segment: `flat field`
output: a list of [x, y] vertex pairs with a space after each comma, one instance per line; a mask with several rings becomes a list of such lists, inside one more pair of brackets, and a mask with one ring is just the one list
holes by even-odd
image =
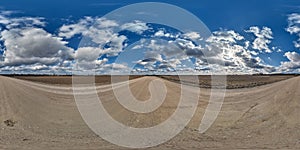
[[[213, 83], [212, 81], [212, 77], [208, 75], [202, 75], [198, 76], [198, 84], [200, 85], [196, 85], [202, 88], [210, 88], [212, 87], [212, 83], [216, 85], [217, 86], [223, 85], [225, 84], [227, 89], [246, 88], [254, 87], [272, 83], [288, 79], [296, 76], [294, 75], [229, 75], [224, 78], [224, 76], [214, 76], [215, 81]], [[72, 83], [72, 76], [33, 76], [27, 75], [29, 76], [13, 76], [14, 78], [44, 83], [49, 84], [71, 85]], [[168, 80], [173, 82], [186, 84], [193, 85], [195, 86], [194, 77], [190, 76], [187, 75], [182, 77], [181, 82], [179, 76], [175, 76], [171, 75], [169, 76], [157, 76], [157, 77]], [[104, 76], [95, 76], [95, 83], [101, 85], [106, 84], [110, 84], [111, 82], [111, 76], [107, 75], [102, 75]], [[144, 76], [140, 75], [142, 76], [136, 75], [132, 75], [134, 76], [114, 76], [122, 81], [128, 78], [131, 79], [129, 80], [139, 78]], [[222, 80], [223, 81], [218, 81], [218, 80]]]

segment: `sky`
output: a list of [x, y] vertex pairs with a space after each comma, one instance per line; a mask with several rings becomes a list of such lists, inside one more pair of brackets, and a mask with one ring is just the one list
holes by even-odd
[[[53, 0], [49, 1], [31, 0], [0, 0], [0, 74], [62, 74], [89, 73], [103, 74], [122, 73], [171, 74], [175, 73], [192, 74], [208, 74], [212, 73], [221, 74], [294, 73], [300, 73], [300, 1], [292, 0], [230, 0], [226, 1], [212, 0], [156, 0], [150, 1], [171, 4], [179, 8], [169, 6], [159, 7], [148, 3], [144, 9], [131, 7], [125, 8], [125, 6], [149, 1], [137, 0], [126, 1], [116, 0]], [[151, 15], [157, 17], [151, 22], [147, 22]], [[193, 21], [194, 17], [202, 21]], [[165, 22], [161, 24], [156, 22]]]

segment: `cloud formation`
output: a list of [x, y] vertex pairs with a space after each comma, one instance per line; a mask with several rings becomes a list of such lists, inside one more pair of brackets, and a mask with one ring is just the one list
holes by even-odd
[[[262, 72], [266, 73], [274, 70], [273, 67], [263, 64], [263, 61], [258, 57], [254, 57], [245, 42], [245, 38], [238, 33], [232, 30], [224, 30], [220, 31], [216, 31], [207, 39], [202, 42], [206, 43], [198, 46], [192, 39], [202, 40], [200, 34], [195, 32], [193, 33], [184, 33], [180, 35], [175, 39], [169, 39], [168, 41], [162, 40], [152, 40], [145, 42], [145, 41], [134, 47], [137, 49], [146, 49], [145, 58], [136, 62], [143, 66], [147, 70], [157, 70], [162, 69], [173, 70], [171, 69], [180, 70], [184, 68], [189, 71], [192, 70], [205, 71], [209, 70], [211, 72], [225, 71], [229, 73], [253, 73]], [[154, 34], [159, 37], [170, 38], [169, 34], [160, 30]], [[191, 66], [183, 66], [184, 62], [190, 59], [195, 59], [195, 63]]]
[[296, 48], [300, 48], [300, 14], [296, 13], [291, 13], [293, 14], [288, 15], [288, 28], [287, 26], [286, 31], [290, 33], [291, 34], [296, 34], [298, 37], [297, 41], [294, 41], [294, 44]]
[[2, 65], [16, 66], [23, 65], [27, 65], [39, 63], [40, 64], [50, 65], [57, 64], [66, 60], [71, 60], [73, 56], [72, 55], [73, 50], [70, 48], [65, 46], [66, 42], [62, 41], [62, 38], [55, 37], [48, 33], [42, 29], [36, 28], [24, 28], [22, 29], [17, 29], [5, 30], [1, 32], [1, 40], [4, 41], [4, 46], [6, 47], [6, 51], [4, 52], [5, 58], [3, 63], [2, 61]]
[[262, 72], [267, 73], [272, 71], [273, 69], [271, 66], [265, 65], [259, 57], [255, 57], [252, 52], [252, 51], [247, 48], [249, 48], [248, 41], [245, 41], [245, 38], [238, 33], [232, 30], [228, 30], [230, 31], [217, 31], [213, 32], [213, 35], [207, 40], [208, 44], [209, 51], [210, 50], [218, 57], [213, 57], [215, 58], [211, 61], [220, 62], [224, 62], [225, 68], [227, 71], [225, 72], [235, 73], [233, 72], [248, 73], [253, 73]]
[[291, 72], [300, 71], [300, 54], [295, 52], [287, 52], [283, 55], [289, 60], [285, 62], [281, 62], [281, 66], [279, 68], [280, 71], [285, 72]]
[[150, 29], [147, 25], [146, 23], [139, 21], [133, 21], [135, 22], [126, 23], [121, 26], [121, 30], [126, 30], [137, 33], [137, 34], [141, 34], [145, 31], [149, 29]]
[[[285, 57], [289, 60], [287, 61], [282, 61], [280, 66], [278, 67], [278, 71], [283, 72], [300, 72], [300, 54], [296, 52], [286, 52], [285, 54], [284, 52], [284, 57]], [[294, 41], [294, 46], [299, 49], [300, 47], [300, 14], [296, 13], [293, 13], [288, 15], [288, 26], [285, 30], [291, 34], [295, 34], [298, 38], [297, 41]]]
[[[246, 73], [269, 73], [279, 71], [285, 72], [299, 70], [300, 66], [300, 54], [296, 52], [287, 52], [283, 55], [287, 60], [277, 67], [266, 64], [261, 57], [261, 54], [267, 54], [280, 50], [275, 47], [270, 47], [271, 41], [274, 37], [271, 28], [254, 26], [244, 32], [254, 35], [254, 40], [249, 40], [248, 37], [233, 30], [224, 30], [214, 31], [211, 36], [206, 39], [196, 32], [191, 31], [186, 33], [175, 32], [147, 23], [138, 20], [121, 24], [115, 20], [110, 20], [106, 18], [92, 17], [85, 17], [75, 22], [62, 25], [59, 29], [57, 34], [47, 32], [45, 29], [46, 23], [44, 18], [38, 17], [15, 17], [9, 16], [14, 12], [2, 12], [0, 15], [0, 71], [6, 71], [13, 70], [19, 72], [30, 72], [49, 73], [53, 72], [70, 73], [75, 65], [77, 70], [86, 71], [94, 70], [98, 73], [109, 73], [110, 69], [119, 72], [128, 71], [128, 63], [136, 63], [138, 65], [133, 72], [162, 72], [164, 73], [176, 71], [190, 73], [213, 73], [224, 72], [233, 74]], [[136, 50], [143, 49], [143, 58], [137, 61], [131, 62], [129, 56], [127, 62], [116, 64], [113, 60], [130, 44], [132, 39], [140, 41], [131, 49]], [[297, 35], [300, 39], [300, 14], [292, 14], [287, 17], [289, 25], [286, 29], [289, 33]], [[74, 49], [68, 46], [68, 42], [78, 37], [83, 37], [81, 45], [78, 49]], [[295, 42], [295, 47], [300, 48], [299, 40]], [[133, 33], [123, 32], [119, 31], [128, 31]]]
[[[88, 17], [83, 18], [85, 19], [81, 19], [76, 23], [72, 24], [64, 25], [59, 29], [59, 36], [68, 39], [72, 38], [77, 35], [84, 37], [83, 41], [79, 48], [76, 50], [75, 54], [76, 64], [78, 68], [76, 69], [89, 70], [95, 68], [99, 68], [107, 66], [106, 61], [107, 63], [107, 58], [99, 60], [97, 59], [103, 55], [106, 55], [106, 57], [111, 57], [116, 56], [123, 50], [125, 39], [126, 41], [127, 37], [123, 35], [119, 35], [115, 30], [120, 26], [116, 21], [112, 20], [107, 20], [109, 19], [94, 17], [96, 18]], [[134, 30], [133, 24], [127, 26], [129, 30]], [[88, 45], [85, 45], [84, 41], [90, 41], [93, 43], [88, 43]], [[139, 26], [141, 25], [140, 22], [134, 22]], [[139, 29], [138, 27], [135, 29]], [[138, 32], [137, 30], [134, 31]]]
[[254, 34], [256, 38], [255, 39], [252, 43], [252, 48], [261, 52], [272, 53], [272, 51], [269, 47], [269, 43], [270, 45], [272, 38], [273, 40], [273, 33], [271, 29], [267, 27], [263, 27], [261, 30], [259, 27], [255, 26], [252, 27], [251, 26], [249, 30], [246, 30], [246, 32]]
[[44, 27], [46, 24], [46, 22], [44, 22], [44, 18], [42, 17], [22, 17], [12, 18], [8, 15], [10, 15], [16, 12], [10, 11], [5, 11], [0, 13], [0, 24], [4, 26], [4, 28], [9, 30], [10, 29], [22, 27]]
[[14, 18], [10, 18], [6, 15], [12, 14], [14, 12], [6, 13], [0, 13], [0, 23], [3, 27], [0, 33], [0, 38], [2, 45], [2, 49], [3, 53], [0, 59], [0, 66], [1, 70], [39, 70], [43, 70], [51, 69], [48, 67], [56, 65], [63, 67], [65, 61], [69, 61], [73, 59], [73, 49], [66, 46], [67, 42], [62, 40], [62, 38], [56, 36], [49, 33], [42, 28], [46, 24], [43, 20], [43, 18], [24, 17]]

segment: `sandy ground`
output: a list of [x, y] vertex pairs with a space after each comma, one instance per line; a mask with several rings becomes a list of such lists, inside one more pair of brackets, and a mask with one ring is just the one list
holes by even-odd
[[[300, 78], [296, 77], [286, 80], [253, 88], [237, 89], [227, 90], [225, 100], [221, 111], [216, 121], [213, 125], [207, 132], [200, 134], [197, 130], [202, 117], [207, 106], [210, 95], [210, 90], [193, 87], [193, 90], [200, 90], [201, 92], [197, 109], [195, 115], [189, 124], [179, 135], [164, 144], [148, 149], [300, 149]], [[71, 87], [45, 84], [5, 77], [0, 77], [0, 149], [126, 149], [112, 144], [102, 139], [90, 130], [81, 117], [74, 100]], [[97, 86], [98, 95], [103, 101], [104, 106], [114, 119], [126, 125], [134, 127], [147, 127], [156, 125], [165, 120], [173, 113], [177, 106], [179, 100], [180, 86], [179, 84], [155, 77], [144, 77], [132, 80], [130, 85], [132, 92], [137, 99], [145, 100], [151, 97], [147, 87], [151, 81], [158, 79], [165, 83], [168, 93], [165, 101], [160, 108], [149, 114], [141, 114], [133, 113], [122, 107], [115, 99], [110, 86], [104, 85]]]

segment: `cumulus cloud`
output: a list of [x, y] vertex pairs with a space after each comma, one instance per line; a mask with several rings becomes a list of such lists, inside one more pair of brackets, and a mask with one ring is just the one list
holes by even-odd
[[157, 31], [154, 35], [154, 36], [161, 37], [166, 36], [163, 30], [161, 30]]
[[8, 16], [10, 15], [14, 12], [9, 11], [5, 11], [0, 14], [0, 24], [1, 24], [6, 28], [4, 29], [9, 29], [21, 27], [43, 27], [47, 24], [46, 23], [42, 17], [12, 17]]
[[[108, 58], [98, 59], [101, 55], [111, 53], [110, 50], [111, 49], [105, 49], [94, 47], [81, 47], [80, 49], [79, 47], [75, 53], [75, 57], [76, 61], [77, 69], [86, 70], [97, 68], [101, 67], [106, 64], [107, 61], [108, 63]], [[113, 50], [112, 52], [114, 52]]]
[[298, 40], [293, 42], [295, 43], [294, 44], [296, 48], [300, 48], [300, 14], [296, 13], [291, 13], [293, 14], [288, 15], [288, 28], [287, 26], [286, 31], [290, 33], [291, 34], [296, 34], [298, 36]]
[[136, 63], [140, 65], [144, 66], [145, 69], [152, 70], [154, 70], [158, 67], [154, 65], [157, 63], [161, 63], [165, 60], [161, 57], [163, 56], [156, 51], [152, 51], [148, 50], [149, 51], [146, 51], [144, 55], [144, 59], [138, 61], [133, 63]]
[[[157, 71], [165, 69], [176, 68], [176, 66], [180, 64], [182, 60], [187, 59], [187, 55], [185, 54], [184, 49], [179, 48], [177, 44], [179, 44], [177, 42], [173, 41], [168, 41], [156, 39], [156, 40], [153, 39], [149, 41], [144, 41], [138, 46], [136, 46], [136, 48], [146, 50], [144, 54], [144, 59], [137, 61], [136, 63], [143, 66], [146, 70]], [[145, 71], [145, 70], [139, 69], [136, 71]]]
[[177, 35], [179, 34], [175, 35], [171, 33], [168, 33], [162, 29], [158, 30], [158, 31], [154, 33], [154, 37], [159, 37], [174, 38], [178, 38], [179, 35]]
[[154, 51], [146, 51], [145, 54], [145, 58], [147, 58], [151, 60], [152, 58], [152, 60], [161, 61], [159, 62], [163, 61], [163, 59], [161, 55], [161, 54], [158, 53]]
[[79, 34], [86, 38], [90, 38], [95, 45], [97, 45], [93, 47], [99, 47], [103, 49], [103, 51], [108, 52], [107, 54], [113, 56], [114, 56], [122, 50], [124, 45], [124, 41], [128, 38], [126, 36], [122, 35], [120, 35], [114, 31], [116, 27], [120, 26], [119, 25], [116, 21], [110, 20], [103, 18], [97, 18], [85, 17], [85, 18], [74, 24], [64, 25], [61, 27], [59, 31], [60, 31], [59, 36], [63, 37], [68, 39], [73, 37], [78, 34]]
[[245, 72], [249, 73], [260, 72], [268, 72], [274, 69], [270, 66], [263, 64], [262, 60], [258, 57], [254, 57], [253, 53], [252, 51], [248, 49], [248, 41], [245, 41], [245, 38], [238, 33], [232, 30], [228, 30], [230, 31], [215, 31], [211, 37], [207, 39], [209, 51], [204, 54], [212, 56], [212, 58], [208, 58], [211, 64], [211, 62], [215, 62], [217, 65], [219, 61], [223, 63], [218, 65], [224, 65], [225, 71], [227, 68], [227, 72]]
[[[72, 24], [64, 25], [59, 29], [59, 36], [63, 37], [68, 39], [74, 37], [74, 36], [79, 34], [85, 36], [93, 37], [94, 41], [95, 40], [97, 35], [102, 35], [104, 39], [97, 42], [102, 42], [109, 37], [112, 33], [111, 29], [114, 27], [120, 26], [119, 25], [116, 21], [110, 20], [103, 18], [94, 17], [96, 18], [89, 17], [86, 17], [82, 19], [81, 19], [76, 23]], [[106, 30], [109, 32], [107, 33], [106, 33], [102, 30]]]
[[232, 43], [236, 43], [236, 41], [239, 41], [244, 39], [245, 38], [238, 33], [232, 30], [226, 31], [224, 31], [220, 30], [222, 31], [217, 31], [213, 32], [213, 35], [206, 41], [211, 42], [215, 42]]
[[104, 49], [92, 47], [81, 47], [80, 49], [79, 47], [75, 53], [75, 56], [76, 60], [81, 61], [88, 61], [86, 62], [96, 61], [99, 56], [103, 50]]
[[1, 32], [1, 39], [4, 43], [5, 49], [4, 55], [5, 57], [3, 62], [0, 63], [3, 65], [10, 66], [29, 65], [33, 64], [50, 65], [57, 64], [66, 60], [71, 60], [73, 57], [73, 50], [65, 45], [68, 43], [64, 41], [60, 38], [54, 36], [42, 29], [38, 28], [15, 28], [17, 29], [5, 30]]
[[125, 41], [127, 37], [123, 35], [119, 35], [116, 31], [119, 26], [117, 22], [113, 20], [109, 20], [105, 18], [100, 18], [96, 17], [94, 18], [90, 17], [86, 17], [80, 20], [76, 23], [72, 24], [64, 25], [59, 29], [59, 36], [68, 39], [72, 38], [76, 35], [81, 35], [89, 41], [90, 39], [92, 43], [88, 43], [88, 45], [82, 45], [76, 52], [75, 56], [78, 66], [82, 69], [90, 69], [96, 65], [96, 67], [103, 67], [107, 61], [106, 59], [98, 60], [101, 55], [106, 55], [106, 57], [110, 57], [118, 55], [123, 49], [125, 45]]
[[[157, 69], [181, 67], [183, 61], [187, 60], [189, 58], [194, 58], [202, 61], [202, 68], [209, 64], [212, 66], [227, 67], [236, 70], [253, 70], [257, 71], [261, 70], [265, 71], [273, 68], [262, 64], [264, 62], [258, 57], [253, 57], [259, 53], [257, 53], [248, 49], [250, 46], [250, 42], [245, 40], [245, 38], [233, 30], [225, 31], [215, 31], [212, 36], [205, 41], [207, 45], [196, 45], [192, 40], [203, 40], [200, 34], [196, 32], [183, 33], [182, 35], [174, 36], [170, 33], [167, 33], [162, 29], [153, 34], [156, 37], [161, 37], [174, 38], [168, 41], [152, 40], [148, 43], [143, 42], [139, 45], [135, 45], [134, 49], [139, 49], [143, 48], [148, 51], [145, 54], [145, 58], [136, 62], [139, 64], [150, 70]], [[124, 24], [120, 26], [116, 21], [110, 20], [87, 17], [75, 24], [65, 25], [60, 28], [60, 33], [59, 35], [65, 38], [72, 38], [74, 35], [79, 34], [89, 37], [96, 43], [101, 44], [96, 48], [87, 48], [77, 49], [76, 56], [86, 68], [89, 61], [95, 63], [95, 60], [100, 61], [102, 65], [107, 65], [106, 61], [96, 60], [100, 55], [107, 54], [110, 56], [115, 56], [120, 52], [124, 46], [124, 42], [127, 38], [115, 32], [115, 28], [121, 27], [119, 30], [128, 30], [140, 34], [149, 29], [146, 23], [138, 21]], [[268, 51], [268, 42], [258, 44], [263, 40], [268, 39], [272, 39], [272, 31], [268, 28], [259, 29], [258, 27], [252, 27], [249, 32], [254, 33], [257, 38], [253, 43], [253, 47], [262, 50]], [[201, 66], [195, 66], [199, 68]]]
[[188, 32], [182, 35], [186, 38], [188, 38], [192, 40], [204, 40], [202, 39], [200, 34], [196, 32]]
[[[277, 51], [277, 48], [269, 48], [273, 34], [270, 28], [251, 27], [247, 32], [254, 34], [255, 40], [250, 42], [237, 32], [232, 30], [222, 30], [213, 32], [211, 36], [207, 39], [202, 38], [200, 34], [196, 32], [178, 33], [168, 33], [167, 30], [160, 28], [158, 30], [146, 23], [139, 21], [135, 21], [121, 24], [117, 21], [104, 18], [92, 17], [88, 17], [78, 20], [78, 22], [62, 25], [59, 29], [58, 35], [52, 34], [43, 29], [46, 24], [43, 18], [35, 18], [27, 17], [11, 18], [9, 12], [5, 13], [0, 13], [0, 23], [3, 27], [0, 33], [0, 39], [3, 44], [0, 51], [0, 71], [12, 69], [21, 72], [26, 72], [32, 70], [44, 73], [59, 72], [70, 73], [74, 64], [78, 70], [85, 71], [92, 70], [98, 73], [106, 73], [110, 70], [121, 73], [128, 71], [128, 67], [126, 63], [120, 64], [112, 63], [111, 58], [114, 58], [123, 51], [131, 37], [119, 31], [125, 30], [142, 35], [148, 30], [153, 29], [150, 36], [148, 35], [141, 37], [151, 37], [154, 39], [140, 39], [140, 43], [134, 46], [133, 49], [144, 49], [143, 59], [133, 62], [143, 67], [141, 68], [135, 68], [135, 72], [151, 71], [154, 72], [174, 72], [175, 70], [185, 73], [189, 72], [198, 73], [210, 72], [214, 73], [224, 71], [228, 73], [256, 73], [261, 72], [265, 73], [274, 71], [274, 67], [265, 64], [258, 54], [265, 52]], [[290, 62], [282, 62], [281, 68], [289, 69], [299, 67], [299, 54], [294, 52], [284, 54]], [[67, 46], [67, 41], [77, 36], [81, 36], [89, 42], [75, 50]], [[294, 34], [299, 34], [300, 30], [295, 27], [299, 22], [295, 21], [297, 17], [291, 15], [289, 21], [294, 23], [289, 26], [287, 31]], [[195, 41], [200, 42], [198, 46]]]
[[137, 34], [141, 34], [145, 31], [149, 29], [149, 28], [146, 23], [139, 21], [133, 21], [135, 22], [126, 23], [121, 26], [121, 30], [126, 30], [137, 33]]
[[64, 66], [73, 59], [73, 49], [66, 46], [67, 42], [56, 36], [49, 33], [42, 28], [45, 27], [46, 23], [42, 17], [14, 17], [10, 15], [17, 13], [12, 11], [2, 11], [0, 14], [0, 24], [2, 28], [0, 35], [1, 44], [0, 59], [0, 71], [13, 71], [21, 73], [28, 73], [33, 71], [47, 73], [51, 71], [55, 72], [54, 67], [55, 69], [62, 68], [66, 69], [70, 66]]
[[295, 62], [300, 62], [300, 54], [299, 54], [295, 52], [287, 52], [287, 54], [286, 52], [284, 56], [286, 56], [290, 61]]
[[[280, 66], [278, 68], [279, 71], [282, 72], [295, 72], [300, 71], [300, 54], [296, 52], [287, 52], [283, 55], [289, 60], [287, 61], [282, 61]], [[285, 30], [291, 34], [294, 34], [298, 36], [298, 40], [296, 41], [294, 41], [294, 45], [296, 48], [300, 48], [300, 14], [296, 13], [291, 13], [293, 14], [288, 15], [288, 26]]]
[[109, 63], [111, 64], [107, 64], [101, 65], [101, 67], [96, 68], [95, 71], [96, 73], [107, 74], [111, 74], [116, 75], [120, 74], [120, 75], [124, 74], [128, 74], [130, 71], [130, 70], [127, 65], [128, 64]]
[[245, 30], [245, 32], [252, 33], [254, 34], [256, 38], [255, 39], [252, 43], [252, 48], [261, 52], [272, 53], [272, 51], [269, 47], [269, 43], [270, 45], [272, 38], [273, 40], [273, 33], [271, 29], [267, 27], [263, 27], [261, 30], [259, 27], [255, 26], [252, 27], [251, 26], [249, 30]]
[[290, 61], [281, 62], [281, 66], [279, 68], [280, 71], [283, 71], [292, 72], [300, 68], [300, 54], [295, 52], [287, 52], [283, 55]]
[[[247, 43], [250, 43], [244, 40], [246, 39], [238, 33], [232, 30], [226, 31], [222, 30], [213, 32], [213, 35], [206, 40], [204, 45], [198, 45], [194, 43], [192, 39], [201, 39], [201, 36], [197, 32], [191, 33], [184, 33], [175, 39], [167, 41], [161, 40], [151, 40], [134, 47], [136, 48], [150, 50], [145, 53], [145, 58], [137, 62], [138, 64], [143, 65], [146, 69], [150, 70], [154, 70], [163, 71], [163, 69], [169, 70], [169, 71], [174, 69], [178, 70], [182, 69], [187, 71], [191, 71], [191, 69], [197, 70], [201, 72], [204, 71], [218, 72], [221, 68], [232, 73], [244, 72], [245, 73], [268, 72], [272, 71], [274, 68], [270, 66], [263, 64], [263, 61], [258, 57], [254, 57], [251, 50], [247, 49], [248, 48]], [[195, 60], [194, 66], [184, 66], [184, 61], [190, 60], [188, 59], [190, 58], [196, 59]], [[155, 32], [156, 36], [160, 35], [164, 37], [165, 33], [161, 31]], [[139, 71], [145, 71], [144, 69]]]

